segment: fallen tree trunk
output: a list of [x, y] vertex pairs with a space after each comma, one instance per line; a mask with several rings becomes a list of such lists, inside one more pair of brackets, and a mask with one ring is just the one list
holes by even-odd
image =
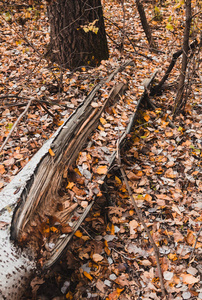
[[[36, 216], [40, 215], [40, 220], [44, 218], [49, 212], [52, 216], [52, 211], [54, 205], [58, 204], [57, 198], [60, 198], [59, 191], [63, 178], [68, 178], [68, 170], [72, 170], [72, 165], [75, 161], [81, 149], [89, 136], [98, 123], [101, 115], [108, 101], [112, 101], [115, 94], [113, 88], [109, 97], [97, 106], [93, 100], [95, 93], [100, 89], [101, 85], [98, 85], [90, 94], [84, 102], [64, 124], [31, 161], [25, 168], [22, 173], [17, 176], [13, 184], [9, 186], [0, 194], [0, 198], [7, 197], [6, 204], [1, 210], [2, 216], [2, 221], [6, 222], [7, 227], [0, 233], [0, 237], [3, 241], [5, 255], [10, 258], [6, 260], [8, 267], [12, 266], [12, 270], [2, 272], [0, 278], [0, 288], [2, 299], [7, 299], [20, 298], [23, 292], [23, 288], [31, 275], [34, 268], [36, 268], [36, 254], [30, 256], [31, 246], [20, 252], [12, 243], [9, 238], [10, 233], [9, 229], [13, 208], [17, 200], [19, 201], [14, 213], [11, 229], [11, 233], [12, 239], [17, 242], [23, 241], [23, 233], [31, 219], [36, 223]], [[85, 188], [89, 190], [86, 196], [87, 204], [81, 212], [82, 205], [79, 201], [79, 196], [73, 197], [71, 205], [68, 209], [61, 212], [57, 212], [55, 215], [68, 225], [71, 223], [71, 230], [69, 234], [57, 237], [54, 243], [54, 247], [50, 249], [48, 256], [44, 256], [42, 264], [44, 268], [48, 268], [54, 264], [60, 256], [71, 238], [82, 222], [88, 213], [100, 191], [99, 186], [103, 183], [108, 170], [113, 163], [116, 153], [116, 148], [117, 134], [115, 138], [114, 147], [110, 148], [111, 144], [107, 147], [100, 145], [97, 146], [102, 152], [98, 162], [100, 165], [93, 174], [93, 178], [88, 178], [89, 174], [85, 174], [87, 183]], [[138, 107], [145, 97], [141, 97], [137, 106], [136, 112], [131, 115], [131, 119], [127, 127], [121, 131], [122, 136], [121, 141], [121, 145], [131, 129], [137, 115]], [[98, 150], [88, 145], [87, 148], [90, 149], [92, 157]], [[109, 81], [120, 69], [119, 67], [108, 79]], [[104, 157], [106, 166], [103, 166], [103, 153], [105, 153]], [[124, 68], [131, 62], [129, 62], [120, 67]], [[104, 172], [99, 170], [103, 167], [107, 169]], [[3, 260], [0, 264], [1, 270], [4, 263]], [[19, 183], [18, 180], [23, 180], [24, 177], [24, 182]], [[8, 203], [11, 208], [8, 213]], [[41, 213], [44, 209], [47, 213]], [[13, 265], [13, 259], [17, 265]], [[120, 91], [121, 87], [116, 88]], [[148, 87], [151, 81], [149, 81], [147, 87]], [[146, 90], [144, 94], [146, 97]]]
[[[97, 125], [102, 112], [107, 104], [107, 100], [94, 108], [93, 101], [95, 96], [104, 83], [110, 82], [117, 73], [121, 71], [128, 65], [133, 65], [133, 61], [127, 61], [110, 74], [108, 78], [102, 81], [96, 86], [85, 100], [68, 119], [36, 154], [26, 166], [0, 194], [0, 213], [1, 217], [0, 222], [1, 227], [0, 234], [1, 251], [0, 272], [0, 296], [4, 299], [20, 298], [33, 271], [36, 266], [35, 257], [30, 249], [19, 250], [10, 239], [10, 234], [13, 241], [18, 242], [20, 234], [28, 221], [30, 215], [43, 199], [43, 204], [48, 206], [53, 196], [56, 196], [61, 182], [64, 166], [68, 167], [74, 161], [90, 134]], [[54, 157], [49, 154], [50, 148], [54, 152]], [[50, 186], [51, 180], [55, 185]], [[12, 216], [13, 220], [11, 225]], [[14, 208], [15, 212], [13, 216]]]

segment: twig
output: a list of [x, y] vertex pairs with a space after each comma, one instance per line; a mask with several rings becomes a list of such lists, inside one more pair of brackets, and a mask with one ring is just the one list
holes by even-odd
[[163, 281], [163, 277], [159, 258], [160, 256], [158, 248], [155, 243], [153, 238], [143, 218], [142, 214], [137, 205], [133, 196], [133, 194], [128, 182], [128, 180], [125, 172], [121, 164], [120, 151], [120, 145], [118, 140], [117, 145], [117, 159], [121, 173], [125, 183], [132, 203], [135, 209], [137, 215], [145, 230], [154, 249], [155, 256], [156, 258], [157, 266], [160, 282], [162, 294], [163, 297], [166, 297], [166, 292]]
[[115, 252], [119, 254], [127, 260], [133, 261], [137, 259], [135, 258], [131, 258], [127, 256], [115, 249], [116, 248], [111, 247], [111, 249], [115, 251]]
[[198, 233], [197, 234], [194, 246], [189, 259], [189, 263], [190, 263], [194, 254], [194, 253], [198, 239], [200, 234], [202, 230], [202, 226], [201, 226]]
[[20, 115], [14, 124], [5, 140], [0, 149], [0, 153], [1, 152], [11, 136], [14, 130], [15, 129], [22, 118], [27, 112], [33, 100], [34, 99], [30, 99], [25, 109]]

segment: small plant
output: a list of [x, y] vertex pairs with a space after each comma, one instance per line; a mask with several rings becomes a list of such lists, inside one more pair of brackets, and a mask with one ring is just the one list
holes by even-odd
[[163, 19], [163, 17], [161, 12], [159, 8], [160, 7], [155, 6], [154, 9], [154, 20], [157, 21], [161, 22]]

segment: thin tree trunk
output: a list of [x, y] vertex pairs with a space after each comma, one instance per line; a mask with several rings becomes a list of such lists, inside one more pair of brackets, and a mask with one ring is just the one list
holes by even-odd
[[96, 66], [103, 60], [108, 59], [108, 49], [105, 29], [101, 1], [99, 0], [88, 0], [84, 1], [78, 0], [60, 0], [56, 1], [52, 1], [48, 8], [48, 13], [50, 25], [50, 38], [51, 36], [50, 45], [51, 50], [50, 52], [51, 59], [57, 62], [61, 66], [65, 68], [73, 69], [80, 66]]
[[179, 79], [178, 90], [177, 95], [175, 101], [173, 112], [173, 115], [176, 116], [176, 115], [180, 110], [183, 104], [184, 87], [186, 74], [187, 65], [188, 61], [189, 43], [189, 36], [191, 24], [191, 0], [187, 0], [185, 1], [186, 19], [185, 28], [183, 42], [183, 46], [182, 50], [183, 50], [182, 62], [181, 71]]
[[142, 4], [141, 0], [135, 0], [137, 9], [140, 16], [141, 23], [145, 33], [147, 39], [151, 50], [155, 50], [157, 48], [152, 36], [151, 31], [151, 29], [147, 21], [147, 20], [143, 4]]

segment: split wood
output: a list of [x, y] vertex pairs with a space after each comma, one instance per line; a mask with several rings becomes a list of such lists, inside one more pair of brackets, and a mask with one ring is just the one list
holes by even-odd
[[129, 184], [128, 181], [126, 174], [121, 164], [120, 149], [120, 143], [118, 140], [117, 145], [117, 159], [118, 165], [125, 183], [129, 196], [134, 207], [137, 215], [145, 230], [153, 247], [156, 259], [158, 272], [159, 276], [162, 294], [163, 298], [166, 297], [166, 291], [164, 285], [162, 272], [159, 258], [160, 256], [158, 247], [157, 247], [153, 238], [143, 218], [142, 214], [137, 205], [133, 196], [133, 194]]

